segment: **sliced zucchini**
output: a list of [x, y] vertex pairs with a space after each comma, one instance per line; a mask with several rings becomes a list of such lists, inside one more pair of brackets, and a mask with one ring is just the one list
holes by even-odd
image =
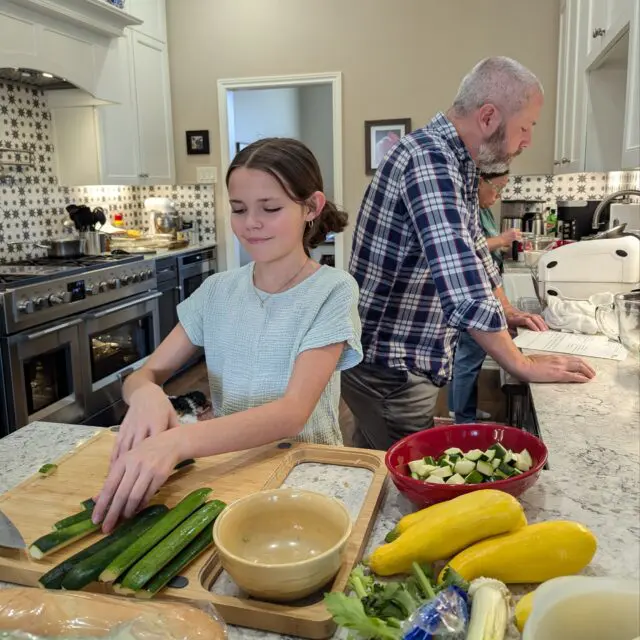
[[478, 449], [474, 449], [464, 454], [465, 458], [474, 462], [478, 461], [482, 456], [484, 452]]
[[101, 524], [94, 524], [90, 518], [69, 526], [64, 529], [53, 531], [39, 538], [29, 546], [29, 552], [30, 556], [38, 560], [73, 543], [74, 542], [96, 531], [100, 528]]
[[448, 462], [452, 465], [454, 465], [458, 460], [463, 459], [463, 455], [455, 453], [456, 454], [448, 454], [447, 457]]
[[533, 464], [532, 458], [528, 451], [525, 449], [521, 451], [516, 462], [516, 467], [518, 470], [523, 472], [528, 471], [532, 468]]
[[513, 452], [509, 451], [508, 449], [503, 459], [503, 462], [508, 464], [509, 463], [513, 463], [514, 459], [515, 460]]
[[189, 494], [177, 505], [167, 513], [153, 526], [138, 538], [136, 542], [116, 556], [102, 572], [99, 577], [101, 582], [113, 582], [129, 568], [147, 553], [153, 547], [164, 538], [203, 504], [211, 491], [210, 487], [193, 491]]
[[495, 456], [501, 458], [499, 459], [504, 459], [507, 453], [507, 451], [500, 443], [496, 443], [490, 447], [488, 448], [490, 449], [494, 451], [495, 451]]
[[74, 565], [64, 577], [61, 588], [68, 590], [80, 590], [92, 582], [97, 580], [102, 570], [121, 552], [132, 544], [147, 530], [168, 512], [168, 508], [164, 505], [155, 505], [145, 508], [133, 518], [132, 525], [126, 532], [122, 533], [112, 540], [111, 544]]
[[448, 455], [463, 454], [462, 450], [456, 447], [452, 447], [445, 450], [444, 453]]
[[84, 500], [81, 504], [82, 508], [86, 510], [93, 509], [95, 506], [95, 500], [92, 498], [91, 498]]
[[189, 545], [178, 554], [147, 583], [144, 588], [135, 594], [137, 598], [147, 599], [151, 598], [164, 587], [176, 576], [203, 552], [214, 543], [212, 536], [213, 527], [207, 526]]
[[214, 500], [201, 507], [160, 542], [134, 565], [128, 570], [122, 581], [122, 588], [138, 591], [157, 573], [196, 538], [206, 527], [210, 527], [212, 523], [227, 505], [223, 501]]
[[475, 470], [465, 477], [465, 483], [470, 484], [478, 484], [484, 482], [484, 476], [477, 470]]
[[491, 449], [487, 449], [482, 455], [481, 458], [483, 461], [490, 462], [493, 460], [496, 454], [495, 450]]
[[423, 460], [427, 465], [434, 466], [434, 467], [437, 466], [437, 463], [435, 459], [431, 456], [425, 456], [423, 459]]
[[134, 520], [126, 520], [113, 532], [54, 567], [38, 579], [41, 586], [47, 589], [61, 589], [63, 578], [76, 564], [108, 547], [112, 542], [125, 533], [133, 526]]
[[54, 523], [53, 529], [58, 530], [63, 529], [67, 527], [90, 518], [92, 517], [93, 508], [87, 509], [62, 519]]
[[441, 477], [440, 476], [436, 476], [432, 474], [424, 481], [428, 483], [441, 484], [445, 484], [445, 480]]
[[450, 477], [446, 480], [446, 484], [455, 485], [460, 485], [465, 484], [465, 478], [461, 475], [457, 473], [454, 474], [454, 475]]
[[58, 467], [56, 464], [52, 463], [47, 463], [40, 467], [38, 471], [38, 473], [42, 476], [49, 476], [53, 474], [57, 469]]
[[450, 466], [444, 466], [436, 469], [429, 474], [429, 478], [436, 476], [436, 477], [447, 478], [453, 475], [453, 472]]
[[511, 466], [510, 465], [503, 462], [498, 468], [496, 471], [499, 471], [504, 474], [508, 477], [510, 477], [514, 475], [515, 469]]
[[415, 473], [416, 472], [411, 472], [411, 474], [410, 474], [412, 479], [419, 480], [420, 478], [419, 474]]
[[442, 456], [438, 459], [437, 464], [437, 466], [441, 468], [444, 467], [450, 467], [451, 465], [447, 457], [448, 456]]
[[463, 476], [466, 476], [474, 470], [476, 466], [476, 463], [470, 460], [462, 459], [455, 463], [454, 469], [455, 473]]
[[493, 475], [494, 470], [491, 464], [480, 460], [476, 465], [477, 471], [483, 475], [489, 477]]
[[413, 475], [413, 473], [419, 474], [422, 467], [426, 465], [422, 459], [418, 459], [420, 460], [415, 460], [408, 463], [409, 468]]
[[500, 465], [502, 461], [500, 458], [496, 457], [494, 457], [491, 462], [492, 467], [495, 469], [497, 469]]

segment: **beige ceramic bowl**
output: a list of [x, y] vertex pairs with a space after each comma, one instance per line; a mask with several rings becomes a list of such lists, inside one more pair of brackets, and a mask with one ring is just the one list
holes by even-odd
[[275, 601], [289, 601], [308, 596], [328, 583], [337, 573], [341, 565], [343, 553], [352, 529], [351, 518], [344, 505], [338, 500], [318, 493], [295, 489], [283, 488], [255, 493], [230, 504], [215, 521], [213, 535], [222, 566], [241, 589], [256, 598]]

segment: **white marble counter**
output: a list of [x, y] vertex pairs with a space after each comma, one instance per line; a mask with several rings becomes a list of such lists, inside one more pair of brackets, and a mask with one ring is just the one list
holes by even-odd
[[[540, 403], [539, 420], [551, 453], [552, 469], [543, 473], [538, 483], [523, 496], [522, 500], [530, 522], [554, 519], [570, 519], [579, 521], [590, 527], [599, 538], [599, 551], [586, 573], [597, 575], [638, 576], [640, 572], [638, 494], [638, 396], [623, 403], [622, 396], [632, 390], [634, 374], [636, 383], [638, 370], [629, 364], [619, 367], [600, 367], [600, 379], [593, 386], [573, 387], [554, 385], [534, 385], [534, 400]], [[95, 432], [96, 428], [48, 423], [33, 423], [0, 441], [0, 494], [37, 470], [42, 463], [52, 460], [81, 443]], [[330, 467], [323, 474], [313, 473], [302, 480], [290, 476], [288, 482], [297, 486], [308, 486], [341, 497], [355, 516], [360, 504], [354, 496], [364, 494], [362, 471]], [[402, 515], [411, 511], [411, 505], [390, 485], [368, 543], [368, 551], [377, 546]], [[230, 640], [276, 640], [279, 636], [233, 626], [230, 630]], [[220, 590], [228, 593], [229, 585], [220, 584]], [[635, 409], [635, 420], [630, 414]]]
[[157, 248], [155, 254], [149, 254], [147, 259], [158, 259], [171, 256], [178, 256], [182, 254], [204, 249], [212, 248], [217, 246], [217, 243], [213, 242], [205, 242], [203, 243], [199, 243], [191, 244], [186, 247], [179, 249], [167, 249]]

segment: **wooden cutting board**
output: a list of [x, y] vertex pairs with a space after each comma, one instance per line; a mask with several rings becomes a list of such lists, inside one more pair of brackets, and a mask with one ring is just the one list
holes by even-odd
[[[372, 479], [348, 543], [343, 564], [330, 589], [341, 592], [345, 589], [350, 571], [360, 559], [382, 498], [387, 474], [382, 452], [288, 442], [282, 442], [246, 451], [205, 458], [171, 476], [154, 501], [173, 506], [192, 490], [203, 487], [213, 488], [212, 496], [228, 503], [259, 490], [279, 487], [296, 466], [304, 462], [362, 468], [372, 472]], [[49, 477], [33, 476], [0, 497], [0, 508], [15, 524], [28, 544], [48, 532], [55, 521], [80, 510], [81, 501], [98, 493], [105, 479], [115, 434], [105, 429], [58, 461], [58, 470]], [[329, 637], [336, 629], [322, 601], [321, 594], [302, 603], [284, 604], [265, 603], [252, 598], [223, 595], [209, 591], [222, 571], [214, 549], [202, 555], [183, 572], [188, 584], [182, 588], [166, 588], [158, 598], [211, 602], [228, 624], [317, 639]], [[38, 586], [38, 578], [52, 567], [97, 540], [100, 534], [95, 534], [39, 561], [31, 559], [25, 551], [0, 548], [0, 580], [30, 586]], [[89, 590], [110, 593], [109, 585], [95, 584]]]

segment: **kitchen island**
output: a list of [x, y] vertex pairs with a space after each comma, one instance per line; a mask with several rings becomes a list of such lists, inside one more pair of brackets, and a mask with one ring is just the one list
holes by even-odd
[[[640, 578], [640, 517], [639, 502], [640, 468], [639, 444], [640, 420], [639, 365], [629, 357], [625, 362], [591, 361], [598, 374], [597, 380], [585, 385], [531, 385], [543, 437], [550, 451], [549, 470], [543, 472], [538, 483], [521, 497], [530, 522], [557, 519], [577, 520], [592, 529], [599, 541], [597, 555], [585, 572], [590, 575]], [[96, 428], [48, 423], [33, 423], [0, 441], [0, 494], [36, 471], [41, 464], [62, 455], [95, 433]], [[375, 524], [368, 546], [369, 551], [382, 542], [384, 536], [402, 516], [412, 510], [411, 505], [390, 485]], [[348, 503], [346, 487], [361, 487], [360, 471], [337, 468], [324, 472], [321, 484], [314, 483], [316, 489], [341, 497]], [[275, 635], [232, 626], [229, 635], [233, 639], [275, 640]]]

